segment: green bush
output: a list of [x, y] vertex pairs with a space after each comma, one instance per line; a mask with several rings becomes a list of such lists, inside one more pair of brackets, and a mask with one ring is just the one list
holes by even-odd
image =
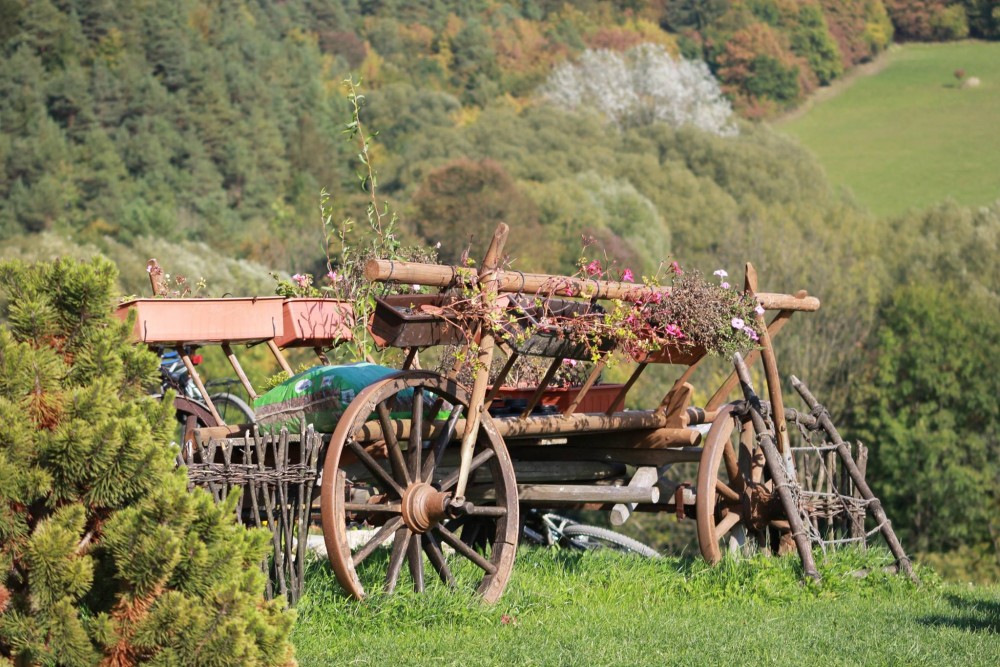
[[92, 665], [149, 663], [164, 665], [288, 665], [293, 659], [288, 637], [293, 619], [281, 600], [263, 600], [264, 576], [259, 566], [271, 544], [266, 531], [247, 531], [234, 520], [236, 496], [217, 506], [206, 491], [188, 492], [185, 471], [174, 467], [175, 450], [168, 446], [172, 404], [145, 396], [143, 386], [156, 376], [157, 356], [129, 341], [131, 326], [110, 315], [116, 270], [107, 260], [96, 259], [86, 263], [65, 260], [31, 265], [16, 261], [0, 262], [0, 279], [7, 323], [0, 327], [0, 664]]

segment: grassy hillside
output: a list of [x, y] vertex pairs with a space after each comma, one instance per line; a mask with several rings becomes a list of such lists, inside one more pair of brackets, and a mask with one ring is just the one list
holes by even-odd
[[508, 592], [492, 608], [439, 589], [421, 597], [407, 592], [359, 603], [344, 599], [327, 565], [313, 566], [293, 637], [300, 665], [352, 664], [529, 665], [797, 664], [802, 665], [1000, 665], [1000, 589], [940, 585], [927, 570], [919, 587], [895, 575], [852, 576], [851, 571], [883, 562], [883, 556], [844, 551], [820, 562], [825, 582], [819, 586], [800, 584], [796, 560], [759, 557], [709, 568], [702, 562], [672, 558], [650, 561], [602, 553], [581, 554], [522, 548]]
[[[781, 127], [816, 153], [833, 183], [850, 188], [861, 202], [879, 214], [895, 214], [911, 208], [923, 208], [950, 197], [965, 205], [981, 205], [1000, 198], [1000, 135], [995, 127], [1000, 109], [1000, 43], [964, 42], [940, 44], [906, 44], [889, 55], [889, 64], [876, 75], [858, 80], [841, 94], [818, 104], [807, 113]], [[960, 88], [953, 74], [958, 69], [964, 69], [967, 77], [978, 77], [982, 84], [975, 88]]]

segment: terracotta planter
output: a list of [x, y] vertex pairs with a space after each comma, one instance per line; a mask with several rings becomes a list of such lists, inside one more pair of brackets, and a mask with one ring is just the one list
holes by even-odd
[[[517, 388], [513, 387], [501, 387], [496, 398], [489, 409], [492, 414], [519, 414], [537, 391], [536, 387]], [[625, 385], [619, 384], [598, 384], [592, 386], [575, 410], [574, 413], [605, 413]], [[539, 407], [548, 407], [552, 413], [562, 413], [568, 408], [579, 393], [580, 387], [551, 387], [544, 392], [539, 403]], [[615, 404], [615, 412], [623, 409], [622, 401]]]
[[692, 365], [706, 354], [706, 350], [702, 346], [688, 345], [663, 344], [659, 349], [645, 353], [632, 355], [634, 361], [645, 363], [656, 363], [680, 365]]
[[463, 343], [466, 339], [466, 332], [460, 327], [439, 316], [420, 310], [425, 305], [440, 307], [447, 304], [449, 297], [436, 294], [409, 294], [405, 295], [392, 295], [377, 299], [370, 331], [377, 337], [384, 340], [386, 345], [396, 347], [424, 347], [434, 345], [449, 345]]
[[267, 340], [283, 334], [282, 297], [256, 297], [250, 298], [189, 299], [137, 299], [119, 305], [115, 314], [124, 321], [131, 309], [138, 312], [133, 336], [140, 342], [159, 345], [237, 343]]
[[313, 298], [288, 298], [282, 303], [283, 323], [283, 334], [275, 339], [276, 344], [281, 347], [329, 347], [341, 342], [353, 339], [354, 311], [351, 303], [335, 299]]

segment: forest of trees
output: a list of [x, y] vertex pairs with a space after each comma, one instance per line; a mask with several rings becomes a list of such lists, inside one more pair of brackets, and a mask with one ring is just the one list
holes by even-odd
[[[758, 121], [793, 107], [812, 91], [884, 51], [893, 39], [995, 38], [1000, 24], [1000, 3], [983, 0], [679, 0], [553, 1], [345, 0], [0, 0], [0, 255], [27, 259], [102, 254], [118, 264], [123, 294], [146, 290], [145, 259], [156, 256], [167, 269], [206, 279], [209, 295], [270, 292], [269, 271], [318, 271], [325, 262], [318, 193], [329, 190], [334, 218], [362, 217], [368, 195], [358, 187], [356, 149], [341, 134], [352, 113], [340, 82], [350, 75], [363, 80], [363, 120], [378, 133], [371, 152], [379, 170], [379, 193], [400, 216], [400, 233], [413, 243], [442, 244], [441, 258], [453, 261], [471, 243], [477, 248], [499, 220], [510, 223], [513, 267], [538, 271], [571, 272], [586, 234], [621, 265], [650, 274], [666, 258], [709, 273], [720, 266], [735, 275], [751, 260], [769, 291], [809, 290], [825, 304], [816, 316], [803, 317], [781, 337], [782, 367], [806, 379], [835, 412], [845, 430], [873, 448], [872, 475], [908, 545], [958, 573], [1000, 571], [1000, 386], [985, 371], [1000, 354], [999, 205], [971, 209], [947, 203], [887, 220], [878, 218], [828, 183], [818, 162], [802, 148]], [[711, 80], [724, 132], [706, 132], [673, 116], [639, 113], [618, 124], [545, 94], [555, 67], [596, 53], [593, 63], [612, 62], [644, 43], [657, 53], [693, 60], [688, 81]], [[624, 82], [607, 78], [608, 97], [622, 96]]]

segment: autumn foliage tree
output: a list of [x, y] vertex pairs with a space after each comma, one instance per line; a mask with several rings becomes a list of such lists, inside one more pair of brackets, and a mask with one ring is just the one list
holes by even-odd
[[116, 269], [105, 259], [84, 263], [68, 261], [31, 265], [11, 261], [0, 263], [0, 284], [6, 322], [0, 329], [0, 665], [272, 665], [290, 664], [293, 660], [288, 635], [293, 620], [280, 601], [266, 602], [262, 596], [264, 581], [259, 566], [270, 544], [266, 531], [248, 531], [234, 521], [235, 500], [217, 506], [206, 491], [188, 492], [185, 471], [174, 467], [175, 449], [169, 445], [170, 404], [145, 396], [143, 386], [157, 373], [156, 355], [129, 342], [129, 326], [110, 315]]

